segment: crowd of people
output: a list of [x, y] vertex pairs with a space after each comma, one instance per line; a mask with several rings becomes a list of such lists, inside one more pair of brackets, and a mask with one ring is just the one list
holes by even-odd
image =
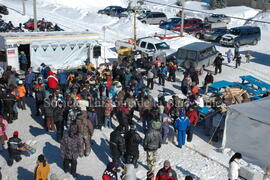
[[[42, 63], [38, 73], [29, 68], [25, 73], [24, 82], [19, 78], [17, 73], [9, 65], [0, 78], [1, 85], [0, 98], [0, 135], [1, 139], [0, 150], [4, 148], [3, 143], [8, 140], [8, 150], [9, 154], [8, 165], [12, 166], [14, 160], [17, 162], [21, 160], [21, 151], [18, 147], [22, 146], [22, 141], [19, 137], [19, 131], [15, 131], [9, 140], [6, 134], [9, 124], [18, 119], [18, 108], [25, 110], [27, 102], [30, 98], [35, 100], [35, 116], [42, 117], [45, 130], [56, 133], [56, 139], [60, 144], [61, 156], [63, 160], [63, 170], [70, 173], [73, 177], [77, 177], [77, 158], [87, 156], [91, 153], [91, 141], [95, 129], [109, 128], [113, 130], [111, 134], [109, 143], [112, 161], [108, 165], [102, 177], [105, 180], [115, 180], [121, 168], [125, 169], [120, 178], [131, 177], [133, 169], [138, 167], [139, 151], [139, 146], [142, 145], [147, 155], [147, 164], [148, 168], [147, 177], [152, 180], [155, 176], [157, 180], [169, 179], [173, 180], [178, 179], [168, 160], [164, 162], [164, 167], [155, 175], [158, 149], [163, 145], [169, 144], [168, 138], [172, 130], [177, 133], [177, 145], [180, 149], [185, 145], [185, 141], [192, 141], [193, 132], [199, 120], [197, 109], [204, 106], [202, 94], [207, 92], [207, 88], [214, 80], [213, 75], [209, 72], [205, 78], [204, 85], [205, 92], [200, 91], [198, 73], [191, 69], [185, 72], [180, 88], [187, 99], [182, 99], [174, 94], [170, 100], [166, 101], [163, 92], [159, 93], [157, 101], [151, 94], [150, 90], [154, 88], [154, 79], [158, 77], [160, 86], [165, 86], [166, 81], [176, 81], [176, 74], [177, 67], [174, 61], [166, 63], [158, 61], [149, 64], [146, 72], [138, 72], [132, 61], [125, 61], [121, 63], [115, 62], [111, 67], [107, 64], [96, 68], [89, 64], [73, 71], [58, 70], [55, 74], [50, 67]], [[46, 176], [50, 170], [44, 156], [40, 155], [36, 176]], [[114, 128], [113, 118], [119, 124]], [[137, 123], [142, 124], [142, 129], [137, 128]], [[139, 131], [145, 134], [144, 138], [141, 137]], [[193, 179], [188, 175], [185, 179]], [[134, 112], [139, 113], [137, 117]]]

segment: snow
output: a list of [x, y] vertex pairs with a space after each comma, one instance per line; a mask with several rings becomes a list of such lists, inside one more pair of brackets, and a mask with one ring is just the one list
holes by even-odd
[[[118, 5], [124, 7], [128, 5], [128, 0], [97, 0], [93, 1], [87, 0], [44, 0], [38, 2], [38, 15], [39, 19], [44, 18], [57, 24], [62, 27], [67, 31], [83, 31], [87, 29], [91, 32], [99, 33], [102, 40], [105, 39], [102, 43], [102, 57], [106, 56], [107, 59], [111, 61], [116, 59], [117, 55], [114, 49], [114, 42], [117, 40], [132, 37], [133, 31], [132, 24], [133, 18], [122, 18], [120, 19], [97, 14], [98, 10], [104, 8], [109, 5]], [[223, 180], [227, 179], [227, 170], [229, 157], [233, 154], [228, 149], [221, 153], [216, 148], [220, 144], [209, 145], [207, 140], [200, 138], [203, 133], [196, 133], [194, 140], [182, 149], [176, 148], [174, 144], [163, 145], [158, 152], [158, 158], [157, 169], [161, 168], [164, 160], [169, 159], [181, 180], [186, 175], [192, 175], [195, 179], [210, 180]], [[9, 126], [8, 136], [10, 136], [14, 130], [20, 130], [20, 136], [24, 141], [36, 139], [37, 143], [33, 146], [37, 148], [37, 153], [29, 157], [23, 157], [22, 161], [14, 164], [11, 168], [6, 165], [7, 152], [0, 157], [0, 165], [2, 168], [3, 180], [9, 180], [20, 179], [25, 180], [32, 179], [35, 164], [38, 155], [44, 153], [51, 166], [52, 173], [56, 173], [61, 179], [73, 179], [70, 175], [64, 173], [62, 169], [62, 161], [59, 155], [59, 145], [55, 140], [55, 133], [49, 132], [48, 134], [42, 127], [43, 121], [31, 115], [31, 108], [33, 110], [31, 99], [28, 99], [28, 110], [19, 112], [19, 119]], [[252, 51], [251, 63], [246, 64], [243, 57], [241, 68], [234, 70], [234, 63], [229, 64], [225, 62], [222, 74], [215, 76], [215, 81], [221, 80], [236, 81], [240, 81], [239, 75], [252, 75], [269, 83], [270, 59], [269, 24], [233, 19], [229, 26], [232, 27], [243, 25], [255, 25], [261, 27], [262, 33], [262, 39], [257, 46], [244, 46], [239, 49], [242, 55], [248, 51]], [[110, 160], [110, 154], [108, 144], [109, 135], [111, 130], [105, 129], [101, 131], [96, 130], [93, 139], [93, 149], [90, 156], [86, 158], [80, 158], [78, 161], [78, 179], [100, 179], [108, 161]], [[189, 1], [185, 4], [185, 8], [203, 11], [210, 13], [220, 13], [235, 17], [256, 20], [270, 21], [270, 13], [257, 10], [243, 6], [212, 10], [208, 10], [208, 5], [205, 3]], [[21, 16], [21, 0], [0, 0], [0, 2], [6, 5], [10, 8], [8, 16], [4, 16], [3, 19], [10, 20], [16, 25], [26, 21], [33, 15], [32, 10], [32, 0], [26, 1], [26, 16]], [[138, 37], [151, 36], [156, 33], [165, 33], [156, 26], [143, 24], [137, 20], [137, 27]], [[177, 49], [190, 43], [200, 41], [192, 36], [185, 34], [184, 38], [178, 38], [166, 41], [173, 49]], [[151, 9], [153, 11], [162, 11], [166, 13], [168, 17], [174, 17], [178, 9], [145, 3], [144, 7]], [[137, 171], [137, 177], [144, 180], [146, 173], [146, 155], [140, 145], [140, 165]], [[172, 93], [179, 93], [179, 82], [174, 83], [167, 83], [165, 90]], [[188, 11], [186, 13], [188, 17], [195, 17], [204, 19], [206, 14]], [[157, 0], [156, 2], [167, 4], [174, 4], [176, 0]], [[216, 44], [217, 49], [224, 54], [229, 48], [222, 47]], [[152, 92], [155, 97], [163, 88], [156, 85], [156, 89]], [[200, 78], [200, 82], [202, 82], [206, 72]], [[213, 71], [213, 67], [207, 67], [208, 70]], [[103, 27], [107, 27], [104, 34]], [[182, 79], [182, 75], [178, 78]], [[136, 126], [140, 127], [140, 123]]]

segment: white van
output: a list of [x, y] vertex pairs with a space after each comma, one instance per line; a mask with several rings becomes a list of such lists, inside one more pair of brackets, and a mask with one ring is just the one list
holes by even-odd
[[167, 19], [167, 18], [165, 14], [161, 12], [147, 12], [143, 14], [138, 17], [138, 18], [142, 23], [147, 24], [156, 24], [158, 25], [168, 20]]

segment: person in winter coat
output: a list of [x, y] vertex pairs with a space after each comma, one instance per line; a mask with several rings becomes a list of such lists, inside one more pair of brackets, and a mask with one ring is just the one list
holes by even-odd
[[240, 53], [240, 48], [239, 44], [235, 43], [234, 48], [234, 58], [232, 59], [235, 59], [237, 54]]
[[221, 73], [222, 71], [222, 63], [224, 60], [224, 58], [223, 58], [221, 53], [219, 53], [217, 57], [216, 57], [214, 61], [215, 71], [215, 76], [217, 73]]
[[43, 156], [42, 154], [38, 156], [37, 167], [36, 165], [35, 172], [35, 180], [47, 180], [50, 172], [50, 166], [46, 160], [45, 159], [44, 154]]
[[235, 65], [235, 69], [236, 68], [240, 67], [241, 63], [241, 58], [242, 60], [240, 53], [237, 53], [235, 56], [234, 60], [236, 61]]
[[54, 118], [54, 112], [53, 114], [55, 105], [54, 102], [52, 94], [51, 96], [50, 94], [49, 98], [44, 100], [44, 108], [45, 122], [45, 126], [47, 131], [55, 131], [56, 129], [54, 122], [53, 116]]
[[54, 108], [53, 113], [53, 120], [56, 127], [57, 132], [56, 133], [56, 138], [58, 142], [60, 142], [62, 137], [63, 137], [64, 126], [63, 121], [63, 110], [64, 112], [63, 103], [60, 101], [57, 102], [57, 106], [58, 107]]
[[230, 48], [227, 52], [224, 53], [227, 55], [227, 60], [229, 64], [233, 59], [234, 57], [232, 52]]
[[137, 162], [139, 157], [139, 145], [142, 140], [142, 139], [138, 133], [136, 131], [136, 126], [131, 124], [130, 129], [126, 134], [125, 137], [126, 150], [125, 155], [124, 154], [126, 164], [133, 164], [136, 169], [138, 166]]
[[47, 78], [48, 87], [50, 91], [50, 92], [54, 93], [58, 87], [58, 83], [59, 83], [58, 79], [52, 71], [50, 71], [48, 72], [49, 76]]
[[166, 109], [163, 113], [160, 113], [160, 119], [162, 123], [162, 144], [168, 144], [167, 139], [168, 139], [169, 131], [170, 127], [169, 127], [171, 122], [172, 122], [171, 118], [169, 117], [168, 112]]
[[98, 128], [99, 122], [98, 121], [97, 114], [94, 107], [90, 107], [88, 110], [88, 121], [89, 119], [92, 123], [94, 127], [94, 128]]
[[63, 159], [63, 166], [64, 170], [66, 173], [70, 170], [71, 175], [75, 178], [76, 178], [77, 160], [77, 159], [79, 156], [79, 154], [81, 146], [81, 139], [78, 133], [77, 125], [75, 124], [71, 126], [69, 130], [69, 133], [64, 135], [63, 139], [61, 141], [60, 148], [61, 152], [61, 156]]
[[87, 112], [83, 111], [81, 115], [79, 116], [78, 117], [76, 123], [78, 128], [78, 132], [81, 137], [82, 142], [81, 143], [82, 147], [80, 149], [80, 157], [82, 157], [84, 155], [88, 157], [91, 151], [91, 142], [90, 142], [94, 132], [94, 128], [91, 121], [87, 119]]
[[37, 83], [35, 84], [34, 89], [35, 93], [36, 107], [36, 116], [40, 116], [39, 115], [44, 113], [44, 108], [43, 104], [44, 106], [45, 92], [45, 87], [43, 83], [41, 78], [39, 78]]
[[205, 94], [209, 93], [208, 92], [208, 89], [211, 84], [213, 83], [214, 79], [214, 78], [211, 72], [207, 72], [207, 74], [204, 80], [204, 84]]
[[4, 99], [4, 103], [6, 107], [6, 111], [7, 115], [6, 113], [8, 123], [12, 123], [13, 121], [14, 120], [18, 118], [18, 113], [14, 111], [14, 109], [13, 108], [16, 102], [16, 98], [14, 94], [13, 96], [12, 92], [11, 94], [12, 90], [9, 90]]
[[121, 107], [118, 107], [115, 114], [120, 125], [124, 127], [125, 131], [127, 131], [129, 127], [128, 126], [129, 123], [128, 122], [129, 109], [128, 108], [124, 106], [119, 106]]
[[192, 141], [194, 128], [197, 124], [198, 120], [199, 120], [197, 111], [193, 108], [195, 107], [190, 106], [188, 109], [187, 113], [186, 111], [186, 115], [187, 115], [189, 119], [190, 125], [187, 130], [187, 136], [188, 134], [187, 141], [190, 142]]
[[169, 71], [169, 75], [168, 80], [169, 81], [175, 82], [176, 80], [176, 72], [178, 69], [178, 67], [172, 62], [169, 63], [169, 69], [168, 67]]
[[153, 172], [155, 168], [157, 155], [157, 150], [161, 147], [162, 141], [162, 136], [160, 132], [161, 124], [159, 121], [152, 121], [151, 126], [151, 128], [146, 132], [143, 145], [145, 152], [146, 150], [147, 156], [147, 163], [149, 170]]
[[154, 72], [153, 67], [149, 69], [147, 73], [147, 86], [149, 89], [149, 86], [151, 90], [152, 89], [154, 88], [154, 80], [155, 76], [153, 70]]
[[28, 67], [28, 64], [29, 62], [26, 55], [24, 51], [21, 51], [19, 55], [19, 61], [21, 69], [22, 70], [26, 72]]
[[68, 85], [67, 77], [67, 73], [62, 70], [59, 70], [58, 76], [60, 89], [63, 94], [65, 93], [63, 92], [65, 92]]
[[181, 148], [182, 148], [182, 147], [185, 143], [186, 137], [186, 133], [187, 129], [190, 125], [190, 124], [189, 120], [187, 116], [183, 114], [180, 114], [179, 118], [176, 120], [175, 125], [176, 130], [177, 128], [178, 134], [178, 147]]
[[13, 165], [13, 161], [15, 160], [17, 162], [21, 161], [22, 157], [21, 159], [21, 151], [17, 148], [22, 147], [23, 143], [22, 145], [22, 140], [18, 137], [19, 133], [18, 131], [14, 131], [13, 133], [13, 137], [9, 138], [7, 145], [8, 143], [8, 152], [9, 154], [8, 165], [11, 166]]
[[229, 180], [237, 180], [239, 176], [240, 165], [239, 160], [243, 158], [242, 157], [241, 153], [237, 153], [239, 152], [235, 153], [232, 157], [229, 162]]
[[165, 85], [165, 81], [167, 74], [167, 67], [163, 64], [165, 63], [161, 63], [161, 66], [157, 68], [157, 72], [159, 80], [159, 84], [163, 86]]
[[176, 172], [172, 169], [169, 161], [167, 160], [165, 161], [164, 162], [164, 167], [158, 171], [157, 175], [156, 176], [156, 180], [177, 180], [177, 176]]
[[32, 98], [33, 92], [33, 84], [36, 78], [36, 74], [33, 72], [32, 68], [29, 68], [27, 74], [26, 72], [25, 80], [25, 84], [26, 92], [27, 96], [31, 96]]
[[109, 162], [106, 169], [103, 174], [102, 179], [103, 180], [118, 180], [117, 173], [117, 169], [114, 163], [113, 162]]
[[121, 162], [120, 161], [121, 156], [126, 152], [125, 141], [124, 134], [125, 136], [125, 130], [123, 126], [119, 125], [110, 135], [110, 149], [112, 157], [113, 162], [118, 170], [118, 168]]
[[23, 81], [21, 80], [19, 80], [17, 88], [18, 94], [19, 95], [18, 98], [18, 107], [22, 109], [22, 110], [26, 110], [25, 101], [26, 90], [23, 84]]
[[130, 70], [126, 70], [125, 74], [124, 75], [124, 85], [126, 88], [129, 84], [131, 80], [132, 76], [132, 73], [131, 75]]
[[127, 164], [126, 166], [125, 164], [124, 170], [121, 176], [121, 179], [124, 180], [137, 180], [136, 176], [136, 172], [133, 164]]
[[7, 139], [7, 135], [6, 135], [8, 124], [7, 119], [6, 121], [2, 115], [0, 115], [0, 152], [4, 150], [4, 143]]
[[181, 83], [181, 90], [185, 96], [186, 95], [187, 95], [188, 92], [191, 91], [192, 80], [190, 76], [188, 74], [183, 80]]
[[107, 99], [105, 104], [104, 111], [105, 120], [104, 127], [106, 127], [111, 128], [112, 124], [111, 116], [112, 114], [113, 108], [112, 101], [111, 99]]

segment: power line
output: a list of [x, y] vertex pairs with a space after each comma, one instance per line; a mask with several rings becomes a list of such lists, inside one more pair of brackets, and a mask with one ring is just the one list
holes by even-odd
[[[229, 17], [232, 19], [236, 19], [252, 22], [256, 22], [261, 23], [270, 24], [270, 22], [266, 21], [256, 20], [241, 18], [240, 17], [228, 16]], [[179, 9], [179, 6], [166, 4], [155, 2], [147, 0], [144, 0], [144, 2], [148, 2], [149, 3], [163, 6], [170, 7], [174, 8]], [[187, 8], [182, 8], [186, 11], [197, 12], [199, 13], [212, 15], [216, 13], [212, 13], [200, 10], [195, 10]]]

